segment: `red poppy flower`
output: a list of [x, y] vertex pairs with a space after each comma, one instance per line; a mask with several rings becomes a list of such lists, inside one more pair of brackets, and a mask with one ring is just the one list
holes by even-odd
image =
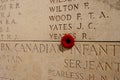
[[61, 43], [63, 47], [68, 48], [72, 48], [74, 45], [74, 40], [73, 36], [72, 36], [69, 34], [65, 34], [61, 39]]

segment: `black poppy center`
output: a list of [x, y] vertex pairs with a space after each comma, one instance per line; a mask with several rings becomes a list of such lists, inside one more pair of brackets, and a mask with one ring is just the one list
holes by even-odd
[[71, 43], [71, 41], [68, 37], [68, 39], [66, 39], [66, 43], [69, 44]]

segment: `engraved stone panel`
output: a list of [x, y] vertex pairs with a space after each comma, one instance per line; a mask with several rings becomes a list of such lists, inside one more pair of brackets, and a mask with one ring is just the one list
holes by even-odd
[[[120, 80], [120, 0], [0, 0], [0, 80]], [[61, 43], [61, 39], [65, 34], [69, 34], [73, 37], [75, 41], [73, 47], [68, 49], [64, 47]]]

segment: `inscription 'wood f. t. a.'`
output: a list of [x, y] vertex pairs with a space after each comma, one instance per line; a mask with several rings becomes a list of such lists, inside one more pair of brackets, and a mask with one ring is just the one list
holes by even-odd
[[120, 80], [120, 0], [46, 0], [0, 0], [0, 80]]

